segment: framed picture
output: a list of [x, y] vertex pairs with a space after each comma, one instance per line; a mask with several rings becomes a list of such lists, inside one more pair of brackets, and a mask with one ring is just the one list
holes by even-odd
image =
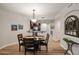
[[23, 25], [18, 24], [18, 29], [22, 30], [23, 29]]
[[11, 31], [17, 31], [17, 25], [11, 25]]

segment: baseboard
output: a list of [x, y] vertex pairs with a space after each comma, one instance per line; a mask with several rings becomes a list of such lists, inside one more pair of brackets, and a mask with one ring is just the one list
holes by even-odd
[[14, 43], [10, 43], [5, 45], [1, 47], [0, 48], [1, 49], [6, 47], [9, 46], [16, 44], [18, 44], [18, 42], [12, 42]]

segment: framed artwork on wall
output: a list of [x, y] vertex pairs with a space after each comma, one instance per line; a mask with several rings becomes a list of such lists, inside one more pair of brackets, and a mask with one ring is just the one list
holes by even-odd
[[11, 31], [17, 31], [17, 25], [11, 25]]
[[23, 29], [23, 25], [18, 24], [18, 29], [21, 30]]

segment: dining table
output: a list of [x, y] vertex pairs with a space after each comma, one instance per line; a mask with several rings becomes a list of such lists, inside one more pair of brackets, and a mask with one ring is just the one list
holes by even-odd
[[37, 52], [38, 50], [41, 51], [40, 45], [40, 41], [44, 39], [44, 36], [40, 35], [36, 36], [30, 35], [26, 35], [28, 36], [23, 37], [24, 41], [31, 40], [33, 39], [35, 42], [34, 44], [36, 45], [36, 48], [35, 48]]
[[40, 35], [36, 36], [30, 35], [28, 35], [22, 38], [30, 39], [34, 39], [39, 40], [44, 39], [44, 36]]

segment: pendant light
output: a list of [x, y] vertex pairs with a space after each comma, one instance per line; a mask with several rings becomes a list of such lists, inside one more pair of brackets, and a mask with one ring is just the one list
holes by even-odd
[[35, 17], [35, 9], [33, 9], [33, 19], [30, 20], [34, 23], [38, 22], [37, 21], [37, 19]]

